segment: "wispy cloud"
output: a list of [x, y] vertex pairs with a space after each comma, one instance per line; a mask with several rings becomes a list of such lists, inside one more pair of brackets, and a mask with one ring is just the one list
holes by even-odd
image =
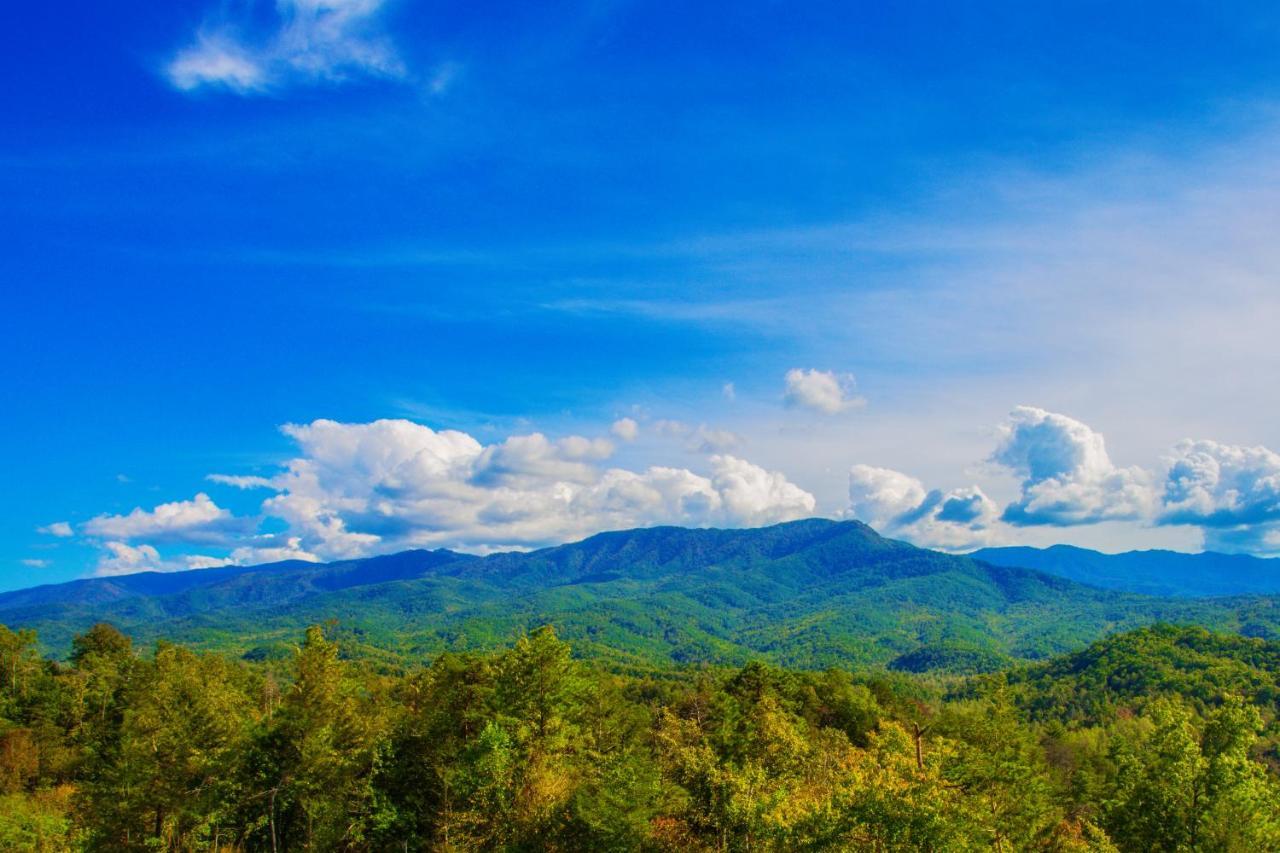
[[[408, 73], [390, 37], [383, 31], [380, 20], [384, 0], [280, 0], [276, 7], [276, 28], [263, 33], [248, 21], [238, 22], [222, 19], [207, 21], [197, 32], [192, 42], [177, 52], [164, 71], [170, 84], [183, 92], [215, 87], [242, 95], [259, 95], [292, 86], [343, 82], [363, 77], [402, 79]], [[457, 69], [447, 72], [438, 70], [429, 87], [444, 91]]]

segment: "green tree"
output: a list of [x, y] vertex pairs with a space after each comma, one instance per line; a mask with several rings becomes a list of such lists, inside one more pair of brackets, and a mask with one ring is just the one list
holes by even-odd
[[267, 815], [266, 840], [272, 849], [341, 850], [359, 848], [384, 815], [380, 814], [372, 780], [382, 756], [386, 732], [378, 709], [340, 658], [337, 645], [326, 637], [322, 628], [314, 625], [306, 631], [305, 641], [296, 658], [296, 680], [284, 696], [279, 709], [264, 730], [252, 771], [255, 800], [265, 802]]
[[148, 838], [152, 846], [170, 850], [185, 850], [224, 837], [235, 791], [232, 786], [246, 745], [251, 702], [233, 679], [230, 665], [218, 656], [201, 656], [169, 644], [160, 644], [148, 665], [139, 665], [123, 698], [124, 709], [115, 748], [104, 760], [104, 765], [86, 789], [87, 805], [97, 817], [94, 837], [99, 844], [126, 844]]

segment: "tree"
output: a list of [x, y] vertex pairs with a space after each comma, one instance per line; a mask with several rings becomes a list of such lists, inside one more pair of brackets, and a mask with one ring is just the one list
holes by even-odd
[[86, 788], [87, 804], [99, 817], [96, 837], [99, 842], [125, 843], [148, 837], [163, 849], [190, 849], [221, 834], [230, 814], [238, 768], [246, 743], [251, 702], [233, 681], [228, 662], [216, 656], [201, 656], [169, 644], [160, 644], [148, 665], [138, 667], [122, 701], [125, 706], [115, 747], [106, 757], [103, 768]]
[[337, 644], [327, 639], [321, 626], [311, 626], [296, 659], [297, 677], [265, 731], [259, 749], [257, 797], [267, 804], [269, 839], [272, 849], [340, 850], [358, 847], [378, 820], [373, 779], [387, 736], [381, 715], [339, 657]]

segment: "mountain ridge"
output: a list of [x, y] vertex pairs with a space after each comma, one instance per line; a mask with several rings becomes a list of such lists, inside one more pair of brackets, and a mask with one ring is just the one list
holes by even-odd
[[1070, 545], [1060, 544], [1042, 548], [1020, 546], [980, 549], [970, 553], [971, 557], [995, 564], [1039, 570], [1098, 587], [1151, 595], [1191, 597], [1280, 594], [1280, 559], [1214, 552], [1187, 553], [1161, 549], [1139, 550], [1110, 554]]
[[804, 668], [902, 663], [906, 668], [970, 668], [1011, 659], [1031, 660], [1079, 648], [1111, 632], [1158, 622], [1184, 622], [1264, 636], [1280, 636], [1280, 615], [1272, 598], [1245, 598], [1210, 602], [1141, 596], [1092, 587], [1043, 571], [932, 551], [881, 536], [861, 522], [811, 519], [750, 529], [658, 527], [600, 533], [577, 542], [530, 551], [474, 556], [445, 550], [415, 551], [321, 564], [285, 563], [188, 571], [181, 579], [154, 575], [120, 576], [0, 594], [0, 622], [38, 629], [48, 651], [64, 654], [73, 635], [105, 620], [143, 640], [166, 639], [262, 657], [282, 653], [303, 625], [338, 619], [354, 653], [396, 662], [453, 650], [496, 648], [537, 625], [551, 622], [584, 653], [616, 666], [640, 668], [702, 662], [731, 665], [757, 658]]

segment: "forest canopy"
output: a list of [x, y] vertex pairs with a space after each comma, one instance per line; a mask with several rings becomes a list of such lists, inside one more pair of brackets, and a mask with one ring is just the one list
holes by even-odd
[[538, 628], [495, 654], [446, 653], [417, 668], [385, 669], [345, 658], [331, 626], [311, 626], [288, 660], [247, 661], [161, 642], [145, 650], [105, 623], [77, 637], [66, 662], [42, 658], [33, 632], [0, 628], [0, 849], [9, 850], [925, 850], [1280, 850], [1280, 781], [1276, 774], [1278, 646], [1257, 640], [1164, 625], [1113, 636], [1080, 653], [1038, 665], [965, 678], [886, 671], [793, 671], [753, 662], [736, 669], [695, 668], [623, 674], [577, 658], [551, 627]]

